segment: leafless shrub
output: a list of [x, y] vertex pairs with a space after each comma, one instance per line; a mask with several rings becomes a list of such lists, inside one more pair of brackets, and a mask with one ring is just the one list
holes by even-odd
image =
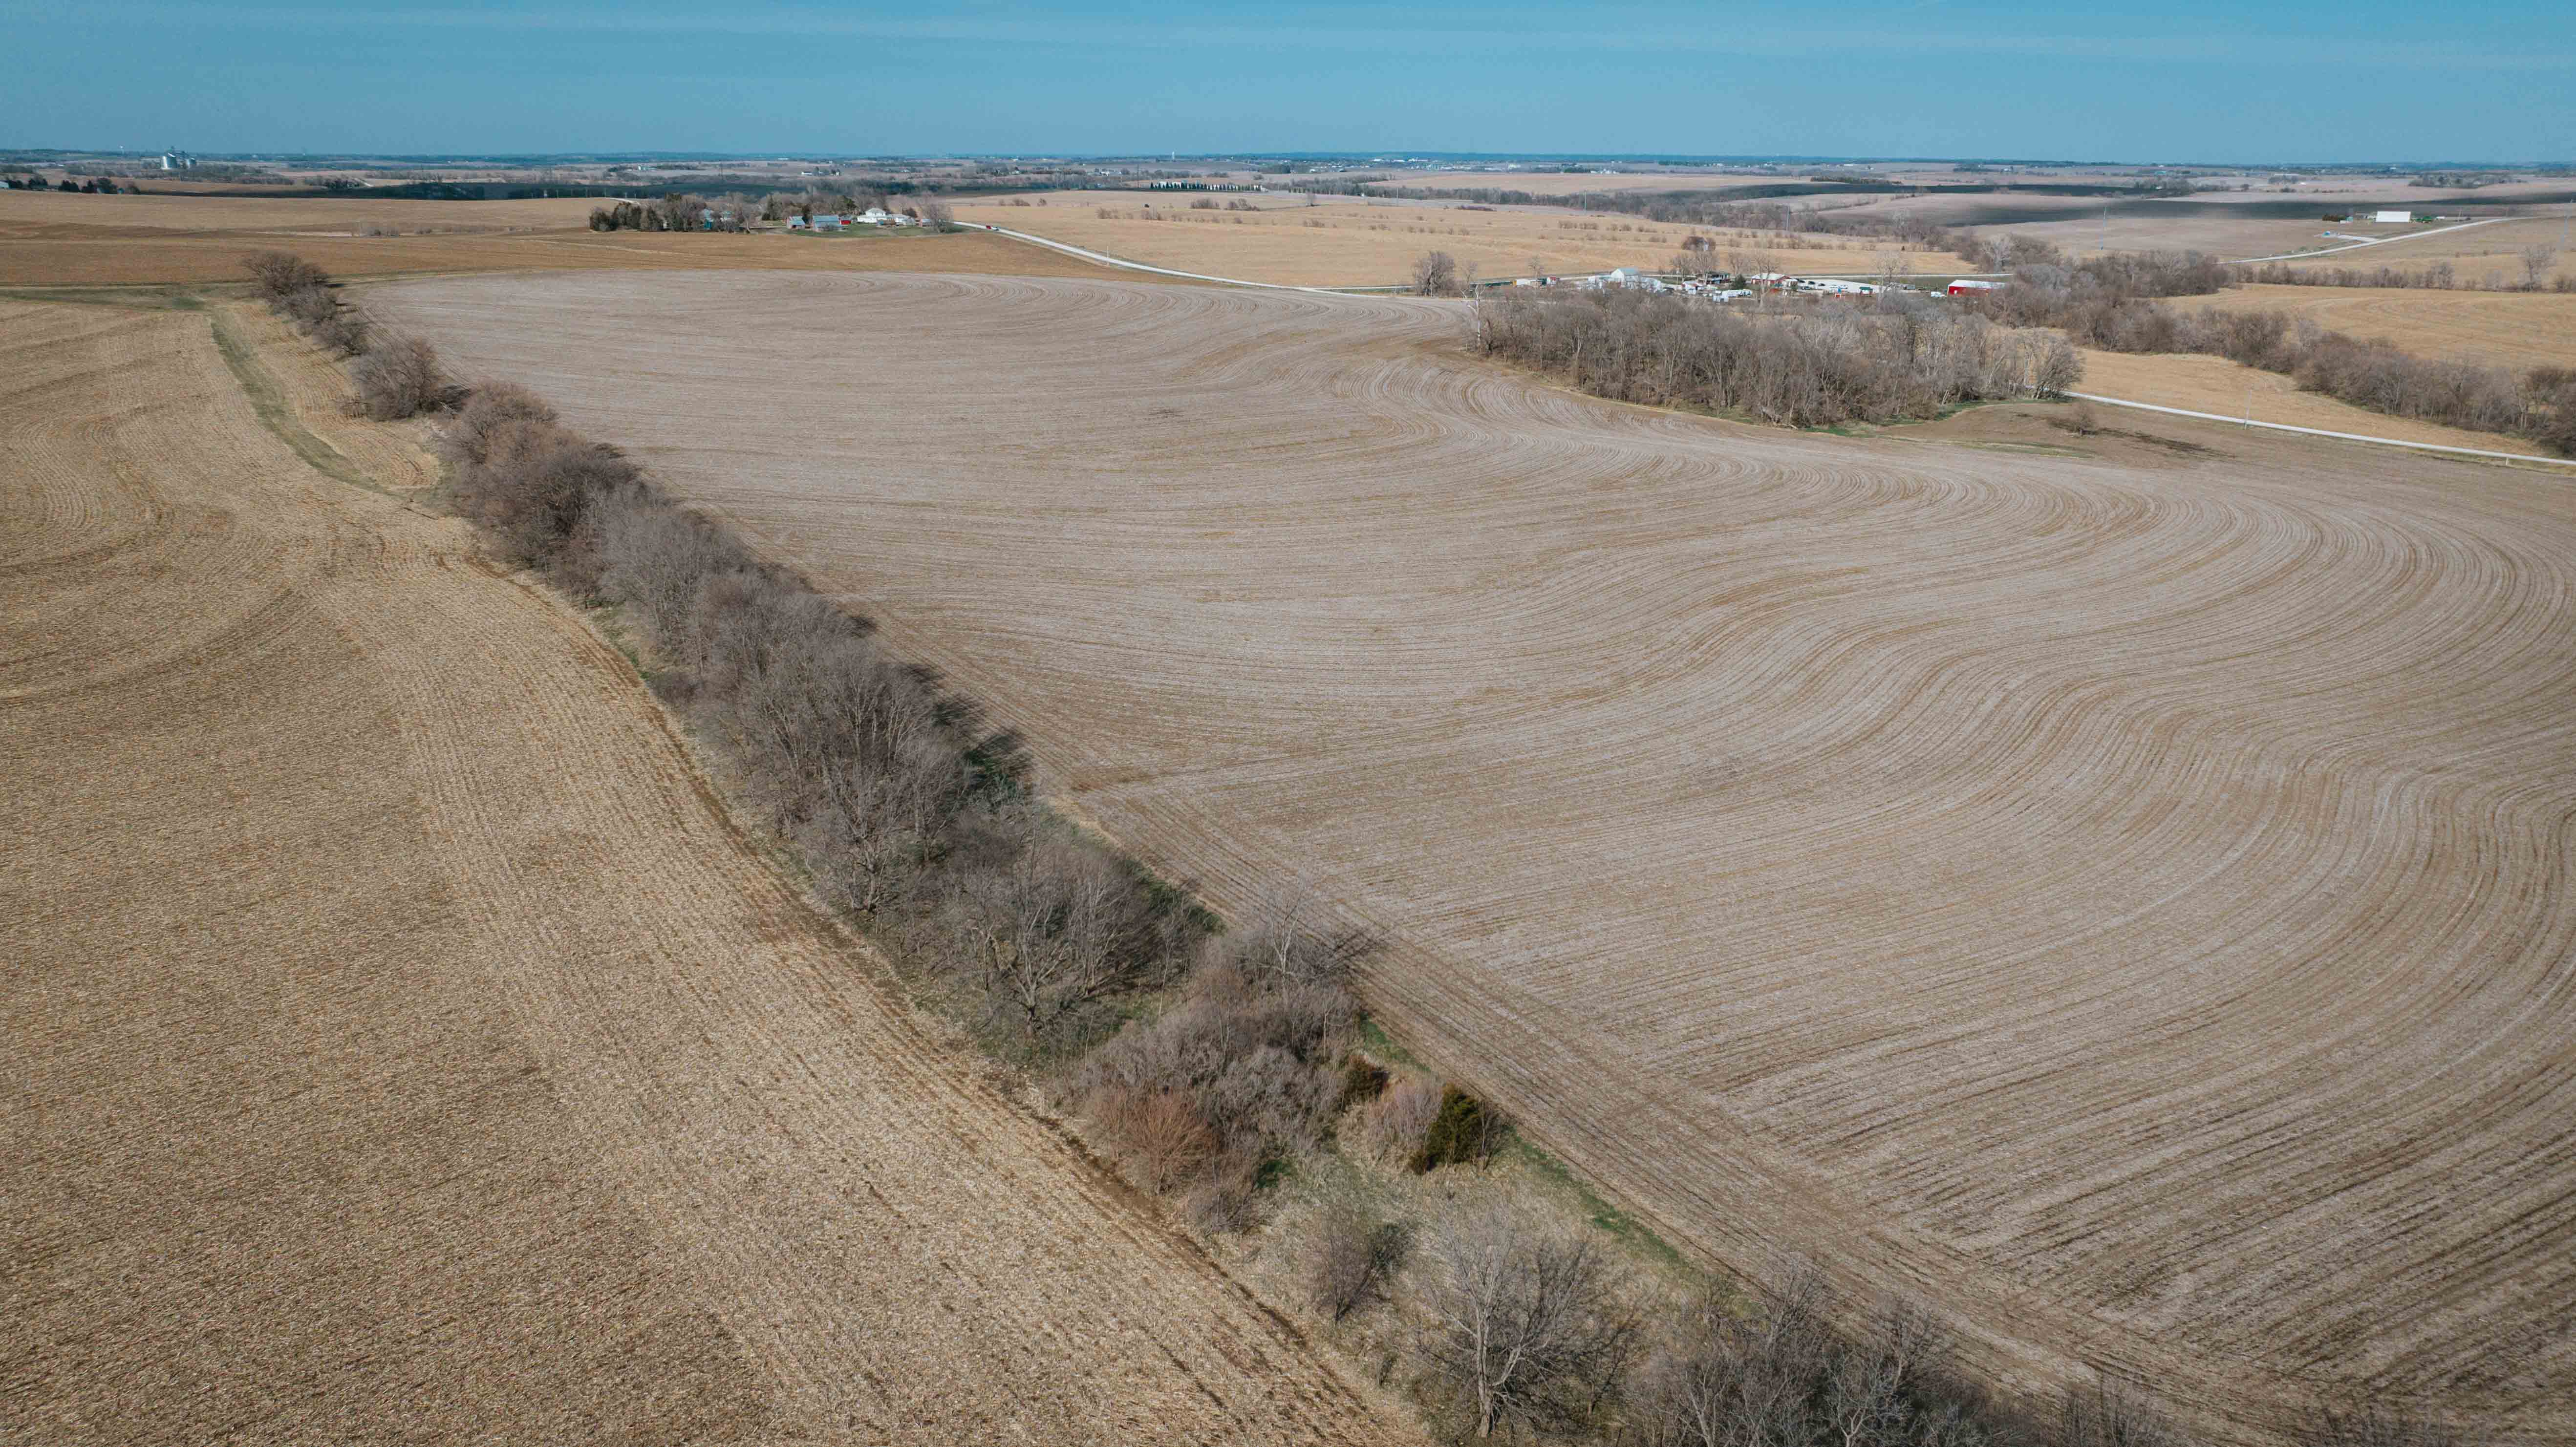
[[251, 276], [258, 291], [272, 301], [302, 289], [327, 287], [330, 277], [317, 265], [290, 253], [272, 250], [255, 253], [244, 260], [244, 268]]
[[339, 311], [339, 302], [327, 285], [317, 284], [297, 288], [272, 296], [269, 303], [273, 311], [308, 329], [335, 317]]
[[2096, 410], [2089, 401], [2077, 401], [2059, 424], [2066, 430], [2081, 436], [2097, 436], [2102, 429]]
[[1167, 1193], [1193, 1181], [1216, 1159], [1219, 1143], [1216, 1135], [1186, 1095], [1174, 1089], [1142, 1094], [1112, 1088], [1097, 1093], [1092, 1107], [1094, 1124], [1120, 1144], [1122, 1157], [1130, 1164], [1141, 1187], [1158, 1194]]
[[1181, 1199], [1182, 1216], [1195, 1228], [1210, 1235], [1232, 1234], [1250, 1230], [1260, 1222], [1259, 1192], [1252, 1166], [1237, 1160], [1196, 1182]]
[[1461, 291], [1459, 272], [1455, 259], [1445, 252], [1433, 251], [1417, 260], [1412, 279], [1412, 292], [1416, 295], [1434, 297], [1457, 296]]
[[[505, 392], [487, 402], [480, 394], [470, 400], [442, 443], [442, 450], [454, 464], [454, 488], [461, 509], [500, 536], [514, 562], [544, 568], [555, 563], [583, 526], [585, 512], [597, 497], [638, 480], [639, 470], [614, 449], [585, 441], [552, 421], [551, 413], [525, 394]], [[381, 348], [360, 362], [361, 369], [390, 350]]]
[[594, 546], [604, 561], [598, 584], [598, 596], [624, 605], [660, 651], [682, 634], [701, 588], [711, 576], [748, 569], [751, 560], [731, 537], [702, 518], [645, 492], [594, 507], [586, 522], [596, 535]]
[[1501, 1205], [1460, 1215], [1437, 1232], [1421, 1305], [1426, 1322], [1417, 1346], [1429, 1388], [1450, 1402], [1476, 1437], [1489, 1438], [1499, 1429], [1556, 1434], [1576, 1433], [1594, 1424], [1617, 1396], [1639, 1341], [1639, 1318], [1628, 1301], [1624, 1276], [1594, 1238], [1558, 1234]]
[[[1075, 1078], [1075, 1091], [1087, 1102], [1144, 1099], [1168, 1093], [1184, 1098], [1217, 1135], [1218, 1162], [1236, 1170], [1318, 1142], [1339, 1098], [1342, 1077], [1334, 1067], [1356, 1011], [1348, 995], [1327, 985], [1271, 989], [1221, 964], [1211, 964], [1194, 973], [1180, 1001], [1151, 1022], [1136, 1022], [1088, 1056]], [[1110, 1117], [1103, 1131], [1115, 1144], [1124, 1133], [1114, 1111], [1093, 1110], [1094, 1118]]]
[[1351, 1200], [1338, 1200], [1328, 1204], [1314, 1219], [1306, 1248], [1305, 1275], [1310, 1298], [1315, 1308], [1336, 1322], [1382, 1298], [1392, 1277], [1400, 1270], [1410, 1244], [1410, 1232], [1402, 1223], [1386, 1219]]
[[398, 338], [378, 344], [362, 355], [350, 366], [359, 411], [373, 420], [396, 420], [434, 411], [448, 405], [453, 391], [432, 347], [418, 338]]
[[1353, 1110], [1346, 1132], [1346, 1143], [1357, 1156], [1388, 1166], [1402, 1165], [1416, 1157], [1441, 1109], [1443, 1090], [1438, 1082], [1409, 1075], [1398, 1078], [1374, 1099]]
[[308, 328], [307, 333], [316, 343], [343, 356], [356, 357], [366, 352], [369, 342], [369, 330], [363, 318], [346, 312], [340, 312]]
[[439, 453], [452, 463], [476, 467], [488, 461], [493, 440], [512, 422], [532, 422], [553, 425], [558, 419], [554, 409], [526, 388], [511, 383], [487, 383], [474, 388], [459, 409], [455, 422], [439, 437]]

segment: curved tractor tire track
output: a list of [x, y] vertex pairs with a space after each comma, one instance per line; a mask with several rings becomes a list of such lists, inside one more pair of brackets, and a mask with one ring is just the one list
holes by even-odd
[[2238, 432], [2195, 454], [2062, 455], [1753, 431], [1540, 389], [1460, 356], [1458, 311], [1436, 303], [1037, 279], [595, 275], [391, 286], [369, 304], [475, 373], [529, 382], [847, 598], [1030, 736], [1056, 790], [1148, 856], [1232, 906], [1298, 877], [1396, 941], [1371, 989], [1382, 1011], [1606, 1186], [1693, 1248], [1745, 1265], [1783, 1247], [1816, 1255], [1853, 1287], [1916, 1289], [1968, 1327], [1987, 1368], [2020, 1383], [2125, 1377], [2223, 1437], [2277, 1438], [2312, 1393], [2431, 1406], [2507, 1440], [2562, 1440], [2576, 1425], [2576, 887], [2576, 516], [2564, 478]]
[[558, 605], [481, 564], [463, 527], [320, 476], [265, 430], [217, 355], [205, 316], [0, 303], [0, 617], [0, 778], [0, 1015], [11, 1043], [0, 1154], [0, 1439], [67, 1443], [217, 1440], [1382, 1442], [1389, 1434], [1296, 1333], [871, 983], [862, 949], [815, 912], [737, 835], [625, 660]]

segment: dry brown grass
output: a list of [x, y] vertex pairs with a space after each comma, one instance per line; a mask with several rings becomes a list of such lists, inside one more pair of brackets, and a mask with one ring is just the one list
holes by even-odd
[[[1189, 209], [1193, 193], [1074, 192], [1049, 195], [1045, 207], [960, 202], [957, 219], [999, 225], [1151, 265], [1275, 284], [1327, 286], [1372, 286], [1404, 283], [1425, 252], [1443, 250], [1488, 277], [1528, 274], [1533, 257], [1551, 274], [1593, 273], [1623, 266], [1660, 270], [1668, 266], [1693, 228], [1616, 215], [1533, 209], [1470, 211], [1439, 203], [1333, 201], [1311, 207], [1293, 198], [1215, 196], [1219, 200], [1245, 199], [1262, 208], [1251, 213]], [[1732, 251], [1767, 252], [1784, 269], [1806, 272], [1874, 272], [1899, 263], [1921, 274], [1960, 267], [1956, 257], [1834, 237], [1721, 234], [1714, 258], [1722, 264]]]
[[[1983, 1364], [2025, 1383], [2118, 1371], [2226, 1436], [2280, 1428], [2307, 1391], [2434, 1404], [2526, 1441], [2564, 1439], [2576, 1393], [2576, 1058], [2567, 1051], [2576, 906], [2570, 863], [2575, 526], [2565, 477], [2184, 423], [2197, 455], [2117, 439], [1896, 432], [1879, 441], [1779, 435], [1540, 390], [1466, 358], [1455, 304], [1074, 282], [748, 275], [646, 285], [606, 275], [438, 281], [387, 288], [369, 304], [431, 333], [466, 370], [534, 382], [593, 434], [645, 447], [669, 480], [715, 503], [1031, 737], [1049, 787], [1230, 909], [1299, 879], [1390, 939], [1371, 997], [1403, 1033], [1678, 1241], [1738, 1263], [1808, 1250], [1850, 1285], [1917, 1288], [1966, 1323]], [[862, 317], [884, 347], [837, 346]]]
[[0, 1019], [10, 1041], [0, 1287], [0, 1439], [68, 1443], [203, 1441], [1373, 1441], [1381, 1430], [1296, 1335], [876, 987], [862, 959], [736, 832], [626, 662], [567, 610], [487, 566], [460, 525], [319, 476], [260, 425], [196, 314], [0, 302], [10, 464], [0, 471], [0, 777]]
[[2190, 311], [2206, 304], [2224, 310], [2269, 309], [2314, 319], [2319, 325], [2369, 339], [2384, 339], [2415, 355], [2468, 360], [2518, 371], [2539, 365], [2576, 366], [2576, 293], [2532, 293], [2256, 285], [2230, 288], [2207, 298], [2182, 298], [2168, 304]]

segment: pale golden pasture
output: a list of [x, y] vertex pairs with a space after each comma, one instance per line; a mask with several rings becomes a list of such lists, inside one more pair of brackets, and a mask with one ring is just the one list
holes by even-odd
[[[1364, 286], [1401, 284], [1424, 253], [1443, 251], [1488, 277], [1554, 274], [1592, 273], [1623, 266], [1659, 270], [1669, 267], [1693, 228], [1615, 214], [1529, 209], [1467, 210], [1456, 204], [1336, 199], [1309, 206], [1302, 198], [1201, 193], [1070, 192], [1030, 198], [1027, 206], [992, 201], [957, 204], [958, 219], [1002, 226], [1138, 262], [1211, 275], [1291, 285]], [[1925, 274], [1964, 267], [1956, 256], [1843, 237], [1759, 232], [1703, 232], [1713, 237], [1717, 263], [1738, 256], [1753, 268], [1815, 273], [1876, 273], [1895, 266]], [[1192, 209], [1198, 199], [1246, 201], [1258, 210]]]
[[2225, 289], [2209, 297], [2176, 299], [2174, 305], [2188, 310], [2207, 305], [2222, 310], [2264, 309], [2284, 311], [2365, 339], [2384, 340], [2417, 355], [2468, 360], [2517, 369], [2546, 365], [2576, 367], [2576, 293], [2248, 285]]

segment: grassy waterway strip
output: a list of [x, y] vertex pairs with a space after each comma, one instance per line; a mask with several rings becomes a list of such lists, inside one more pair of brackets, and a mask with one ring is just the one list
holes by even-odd
[[[394, 493], [366, 477], [349, 459], [301, 425], [288, 405], [282, 387], [259, 361], [253, 345], [227, 315], [218, 310], [208, 311], [217, 350], [250, 401], [260, 422], [312, 467], [335, 480], [392, 498]], [[204, 310], [203, 303], [193, 297], [175, 298], [172, 304], [187, 310]]]

